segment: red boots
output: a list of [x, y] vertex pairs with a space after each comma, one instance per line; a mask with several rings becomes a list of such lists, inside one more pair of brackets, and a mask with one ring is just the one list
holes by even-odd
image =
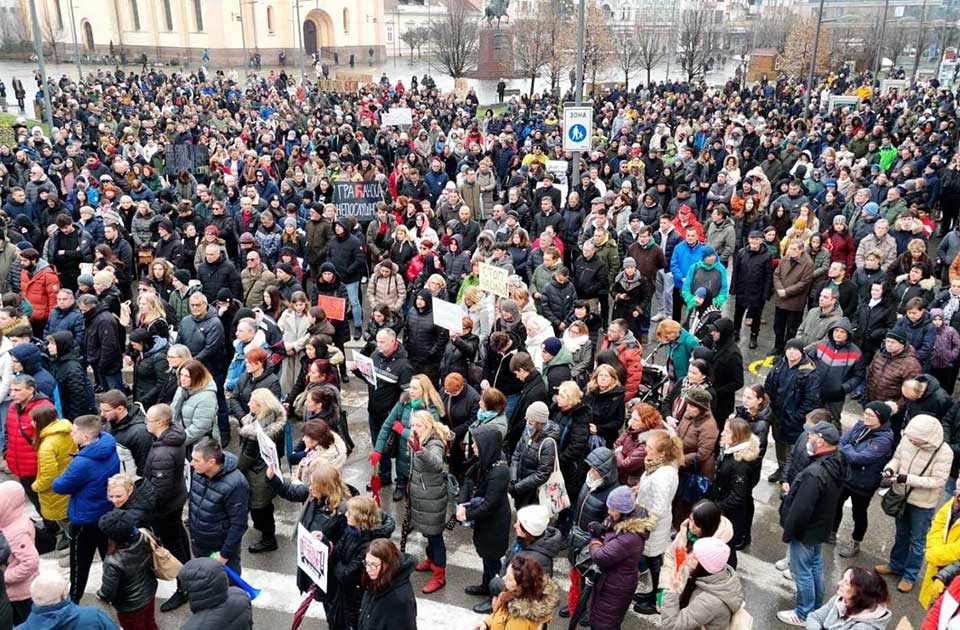
[[440, 567], [433, 564], [432, 561], [427, 560], [430, 564], [430, 569], [432, 573], [431, 577], [424, 586], [422, 590], [423, 594], [429, 594], [437, 591], [444, 587], [446, 582], [445, 575], [445, 567]]
[[432, 571], [433, 565], [432, 560], [428, 557], [416, 564], [415, 571], [419, 572], [423, 572]]

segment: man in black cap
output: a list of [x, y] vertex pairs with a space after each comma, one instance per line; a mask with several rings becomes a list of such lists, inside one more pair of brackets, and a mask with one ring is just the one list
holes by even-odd
[[303, 288], [297, 280], [292, 267], [289, 263], [278, 263], [275, 268], [275, 274], [277, 278], [277, 287], [282, 298], [287, 302], [291, 301], [292, 295], [296, 292], [302, 292]]
[[764, 382], [764, 389], [771, 401], [771, 407], [776, 421], [774, 435], [778, 465], [778, 470], [767, 479], [771, 482], [779, 482], [782, 470], [787, 462], [787, 457], [794, 443], [802, 436], [806, 413], [820, 406], [820, 383], [816, 367], [812, 360], [804, 354], [804, 346], [798, 339], [791, 339], [786, 343], [784, 355], [777, 361]]
[[783, 624], [803, 627], [806, 617], [823, 604], [824, 578], [822, 545], [830, 536], [836, 510], [840, 507], [838, 501], [848, 474], [848, 465], [845, 458], [838, 450], [841, 436], [839, 430], [830, 422], [819, 422], [806, 431], [806, 449], [811, 462], [795, 479], [780, 507], [780, 522], [783, 529], [782, 541], [789, 544], [790, 569], [796, 588], [796, 605], [794, 609], [779, 611], [776, 616]]

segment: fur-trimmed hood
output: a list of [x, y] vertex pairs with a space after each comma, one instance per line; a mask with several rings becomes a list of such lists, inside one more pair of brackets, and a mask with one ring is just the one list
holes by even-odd
[[559, 588], [551, 578], [544, 582], [543, 591], [539, 599], [520, 598], [512, 600], [507, 603], [507, 608], [510, 618], [528, 620], [543, 623], [552, 617], [553, 611], [559, 600]]
[[642, 517], [632, 516], [617, 522], [614, 526], [614, 532], [619, 533], [634, 533], [646, 535], [655, 527], [657, 519], [655, 515], [648, 515]]
[[751, 434], [748, 440], [728, 448], [725, 448], [723, 452], [725, 456], [733, 455], [734, 459], [739, 462], [741, 461], [750, 462], [754, 461], [760, 456], [760, 444], [759, 439], [755, 434]]

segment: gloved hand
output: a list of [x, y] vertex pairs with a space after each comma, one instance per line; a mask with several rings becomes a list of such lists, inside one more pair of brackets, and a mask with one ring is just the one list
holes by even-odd
[[907, 474], [900, 474], [898, 475], [897, 476], [897, 483], [901, 484], [905, 484], [907, 481]]
[[400, 421], [394, 421], [392, 425], [392, 430], [398, 434], [402, 433], [404, 429], [404, 427]]
[[374, 451], [368, 456], [368, 460], [373, 467], [377, 467], [381, 459], [382, 455], [380, 452]]
[[602, 539], [606, 531], [606, 529], [601, 522], [592, 522], [588, 525], [587, 529], [593, 538]]

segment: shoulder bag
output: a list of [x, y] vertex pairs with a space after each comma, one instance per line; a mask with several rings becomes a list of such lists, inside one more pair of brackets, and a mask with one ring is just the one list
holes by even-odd
[[164, 548], [148, 530], [141, 528], [139, 531], [147, 538], [152, 550], [152, 568], [155, 575], [158, 579], [165, 580], [174, 580], [182, 567], [182, 563], [176, 558], [165, 548]]
[[[912, 491], [913, 487], [908, 487], [902, 494], [896, 491], [895, 486], [891, 486], [881, 500], [881, 507], [884, 513], [895, 518], [900, 518], [906, 510], [908, 498]], [[943, 444], [943, 441], [931, 455], [928, 461], [920, 472], [920, 476], [924, 475], [933, 462]]]
[[677, 491], [677, 495], [680, 500], [689, 505], [695, 504], [706, 496], [711, 484], [710, 478], [699, 473], [699, 462], [697, 457], [694, 458], [691, 472], [681, 472], [679, 476], [679, 486]]
[[556, 443], [552, 438], [542, 440], [538, 453], [538, 462], [540, 457], [544, 443], [549, 440], [555, 443], [555, 450], [553, 470], [546, 482], [539, 486], [537, 491], [538, 503], [548, 509], [551, 519], [555, 518], [561, 511], [570, 507], [570, 501], [560, 469]]

